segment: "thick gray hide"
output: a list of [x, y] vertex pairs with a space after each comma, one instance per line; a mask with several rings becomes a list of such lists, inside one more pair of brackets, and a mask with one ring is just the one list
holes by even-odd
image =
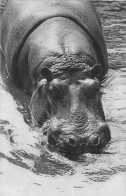
[[63, 1], [65, 0], [51, 0], [47, 1], [43, 0], [34, 0], [30, 1], [20, 0], [9, 0], [4, 13], [2, 16], [1, 35], [1, 44], [3, 52], [5, 56], [6, 63], [9, 76], [15, 81], [19, 80], [18, 79], [18, 70], [17, 66], [21, 51], [27, 39], [32, 32], [43, 23], [43, 21], [47, 20], [54, 17], [64, 17], [69, 19], [73, 21], [81, 27], [93, 40], [96, 52], [99, 63], [101, 63], [102, 67], [102, 71], [100, 75], [101, 79], [105, 75], [108, 69], [107, 51], [102, 33], [101, 25], [95, 9], [93, 3], [89, 1], [75, 0]]

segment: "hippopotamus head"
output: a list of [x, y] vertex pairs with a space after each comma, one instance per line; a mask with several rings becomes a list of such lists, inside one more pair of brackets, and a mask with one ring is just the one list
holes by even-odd
[[37, 87], [32, 96], [30, 105], [33, 117], [34, 117], [35, 121], [43, 127], [48, 118], [49, 122], [47, 130], [47, 139], [49, 144], [64, 154], [74, 154], [78, 155], [82, 154], [86, 152], [95, 153], [101, 152], [106, 145], [110, 140], [110, 131], [109, 127], [105, 121], [105, 116], [104, 114], [99, 89], [100, 91], [100, 85], [99, 81], [96, 77], [99, 73], [101, 69], [99, 65], [95, 65], [94, 67], [90, 68], [90, 74], [83, 74], [79, 70], [75, 69], [70, 72], [59, 77], [53, 78], [51, 72], [48, 68], [44, 68], [40, 71], [44, 79], [40, 80]]

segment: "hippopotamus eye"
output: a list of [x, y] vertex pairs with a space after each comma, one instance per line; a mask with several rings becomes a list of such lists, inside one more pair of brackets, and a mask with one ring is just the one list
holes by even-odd
[[65, 93], [64, 92], [64, 88], [63, 90], [62, 86], [58, 85], [51, 85], [49, 88], [49, 92], [50, 96], [54, 99], [57, 99], [58, 100], [63, 98]]
[[94, 80], [90, 81], [90, 82], [85, 89], [86, 95], [89, 99], [93, 99], [99, 91], [100, 89], [100, 84], [96, 81], [92, 81]]

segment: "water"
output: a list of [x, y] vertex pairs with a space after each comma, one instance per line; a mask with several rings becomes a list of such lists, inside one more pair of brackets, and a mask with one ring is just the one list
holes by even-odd
[[110, 144], [105, 153], [97, 155], [85, 154], [79, 157], [78, 160], [70, 160], [58, 154], [53, 152], [42, 145], [43, 139], [40, 131], [37, 127], [33, 129], [30, 117], [28, 105], [29, 101], [29, 97], [23, 93], [12, 84], [9, 78], [4, 77], [8, 85], [8, 90], [0, 79], [0, 196], [41, 196], [39, 195], [48, 196], [84, 196], [82, 195], [91, 196], [101, 195], [104, 196], [122, 196], [126, 195], [126, 187], [125, 189], [126, 177], [125, 173], [126, 151], [125, 147], [126, 145], [126, 97], [126, 17], [125, 13], [126, 7], [126, 2], [102, 2], [96, 1], [95, 4], [100, 15], [109, 56], [109, 62], [110, 66], [108, 78], [103, 85], [104, 86], [101, 90], [103, 93], [102, 99], [107, 121], [111, 129], [112, 139]]

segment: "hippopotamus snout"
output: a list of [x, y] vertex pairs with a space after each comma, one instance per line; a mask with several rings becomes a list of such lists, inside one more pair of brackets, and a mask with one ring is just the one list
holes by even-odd
[[68, 154], [75, 154], [79, 155], [87, 152], [92, 153], [98, 153], [102, 152], [107, 143], [111, 140], [110, 130], [108, 125], [107, 124], [103, 124], [98, 130], [93, 131], [93, 133], [89, 134], [84, 134], [80, 135], [74, 134], [78, 131], [77, 130], [67, 134], [60, 131], [55, 131], [55, 135], [50, 129], [50, 132], [48, 132], [48, 141], [50, 145], [55, 146], [58, 150], [67, 155]]

